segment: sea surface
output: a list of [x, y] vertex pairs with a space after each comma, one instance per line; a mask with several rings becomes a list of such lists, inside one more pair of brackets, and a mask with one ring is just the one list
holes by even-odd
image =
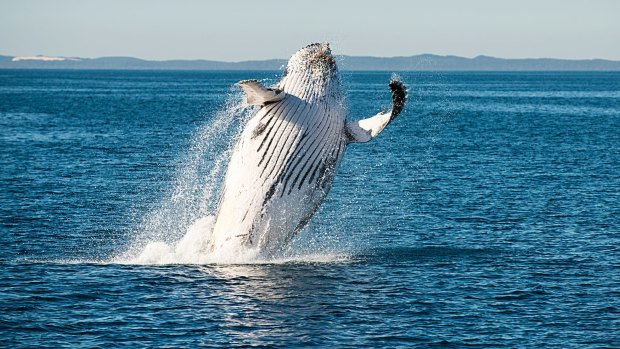
[[[279, 79], [279, 72], [127, 71], [85, 71], [1, 70], [0, 75], [0, 348], [208, 347], [301, 348], [620, 348], [620, 73], [600, 72], [399, 73], [409, 88], [409, 105], [372, 143], [349, 145], [330, 194], [319, 211], [280, 259], [231, 264], [217, 263], [194, 249], [211, 223], [230, 151], [241, 128], [253, 112], [233, 83], [254, 77], [271, 84]], [[366, 118], [390, 107], [389, 72], [342, 73], [351, 119]]]

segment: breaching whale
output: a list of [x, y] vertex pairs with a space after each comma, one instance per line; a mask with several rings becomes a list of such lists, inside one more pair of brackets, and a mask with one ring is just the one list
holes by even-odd
[[347, 121], [347, 112], [336, 62], [327, 43], [315, 43], [302, 48], [290, 58], [281, 79], [274, 87], [268, 88], [256, 80], [244, 80], [236, 84], [244, 90], [247, 102], [260, 107], [247, 123], [235, 147], [228, 166], [212, 233], [207, 246], [210, 253], [232, 255], [240, 254], [268, 258], [272, 257], [304, 227], [319, 207], [329, 191], [336, 171], [348, 144], [367, 142], [379, 134], [403, 109], [406, 99], [406, 89], [402, 83], [394, 79], [388, 84], [392, 94], [392, 110], [358, 121]]

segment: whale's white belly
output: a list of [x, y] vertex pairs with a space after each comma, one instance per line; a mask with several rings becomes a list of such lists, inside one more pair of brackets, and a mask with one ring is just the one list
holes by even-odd
[[303, 227], [316, 210], [329, 191], [334, 173], [342, 157], [347, 143], [344, 132], [345, 110], [341, 105], [331, 105], [321, 101], [311, 103], [288, 94], [284, 100], [263, 106], [248, 123], [241, 136], [231, 158], [210, 244], [211, 250], [250, 249], [269, 254], [285, 244], [299, 230]]

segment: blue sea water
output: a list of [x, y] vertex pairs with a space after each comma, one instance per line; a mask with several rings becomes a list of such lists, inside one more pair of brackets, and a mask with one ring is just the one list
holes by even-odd
[[[279, 260], [235, 265], [203, 263], [169, 250], [198, 219], [213, 213], [231, 145], [251, 110], [240, 104], [242, 97], [232, 84], [252, 77], [276, 82], [279, 72], [53, 71], [1, 71], [0, 79], [0, 347], [216, 347], [561, 348], [620, 348], [620, 73], [603, 72], [505, 73], [400, 73], [410, 90], [408, 107], [375, 141], [350, 145], [329, 196], [308, 227], [293, 242], [286, 257]], [[388, 73], [343, 73], [351, 119], [364, 118], [389, 107]], [[165, 251], [144, 256], [145, 248], [154, 244]]]

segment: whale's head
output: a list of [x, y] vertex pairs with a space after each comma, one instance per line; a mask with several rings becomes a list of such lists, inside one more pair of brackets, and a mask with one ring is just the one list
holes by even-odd
[[332, 54], [328, 43], [315, 43], [307, 46], [296, 52], [289, 60], [286, 66], [282, 79], [278, 85], [278, 87], [288, 93], [306, 100], [316, 99], [325, 96], [340, 94], [340, 82], [335, 58]]

